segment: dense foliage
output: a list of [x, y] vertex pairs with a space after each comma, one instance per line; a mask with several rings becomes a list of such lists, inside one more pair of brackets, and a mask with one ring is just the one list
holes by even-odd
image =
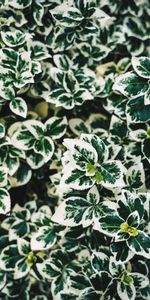
[[150, 0], [55, 0], [0, 0], [0, 150], [0, 212], [1, 216], [0, 235], [0, 299], [31, 300], [150, 300], [150, 294], [150, 109]]

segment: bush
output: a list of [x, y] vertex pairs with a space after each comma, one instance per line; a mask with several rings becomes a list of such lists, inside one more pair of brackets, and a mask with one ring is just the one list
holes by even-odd
[[1, 32], [0, 49], [0, 108], [1, 112], [0, 127], [0, 212], [1, 216], [0, 239], [0, 299], [30, 300], [133, 300], [150, 299], [149, 271], [150, 267], [150, 87], [150, 25], [149, 20], [150, 6], [148, 0], [73, 0], [67, 1], [55, 0], [1, 0], [0, 19]]

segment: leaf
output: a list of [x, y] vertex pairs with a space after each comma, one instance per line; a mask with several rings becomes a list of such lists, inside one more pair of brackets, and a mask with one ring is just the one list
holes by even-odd
[[144, 96], [144, 104], [148, 106], [149, 105], [150, 107], [150, 87], [149, 87]]
[[12, 176], [16, 173], [18, 169], [20, 164], [19, 159], [20, 158], [15, 158], [7, 156], [7, 159], [6, 157], [5, 163], [8, 169], [8, 173], [11, 177]]
[[33, 17], [37, 24], [38, 25], [40, 26], [44, 24], [42, 24], [42, 20], [44, 13], [44, 8], [40, 3], [36, 3], [35, 1], [33, 8]]
[[114, 255], [114, 259], [115, 259], [117, 263], [125, 263], [129, 261], [133, 258], [134, 254], [134, 252], [130, 250], [126, 243], [126, 241], [121, 241], [119, 242], [112, 242], [110, 247], [111, 249], [112, 254]]
[[132, 100], [128, 101], [126, 109], [126, 114], [128, 122], [129, 123], [137, 123], [146, 122], [150, 120], [150, 105], [145, 105], [144, 101], [144, 97], [138, 97]]
[[146, 138], [143, 143], [142, 146], [142, 152], [145, 157], [149, 162], [150, 160], [150, 138]]
[[121, 187], [124, 186], [124, 182], [123, 177], [125, 169], [120, 161], [110, 161], [110, 160], [105, 163], [102, 164], [100, 168], [100, 173], [102, 174], [103, 178], [103, 180], [102, 185], [107, 188], [117, 187]]
[[0, 291], [3, 289], [6, 284], [7, 281], [6, 274], [5, 272], [1, 270], [0, 273]]
[[96, 150], [88, 143], [84, 141], [78, 140], [64, 139], [64, 144], [70, 152], [72, 156], [72, 157], [75, 162], [77, 166], [80, 170], [85, 170], [86, 167], [88, 163], [92, 163], [93, 165], [96, 163], [97, 163], [98, 158]]
[[82, 132], [83, 133], [90, 133], [91, 129], [89, 125], [87, 125], [82, 119], [76, 118], [72, 118], [74, 119], [70, 119], [69, 122], [69, 126], [71, 130], [75, 135], [80, 136]]
[[66, 4], [62, 4], [57, 7], [51, 10], [51, 13], [54, 19], [63, 26], [74, 27], [79, 25], [83, 18], [82, 14], [81, 13], [78, 9], [74, 7], [70, 7], [70, 6]]
[[10, 48], [6, 48], [8, 47], [0, 49], [0, 59], [1, 61], [0, 66], [1, 66], [6, 69], [8, 68], [9, 69], [14, 72], [15, 72], [16, 68], [16, 66], [19, 56], [18, 52]]
[[57, 117], [53, 117], [49, 119], [48, 119], [45, 124], [46, 128], [47, 135], [49, 136], [49, 135], [54, 139], [58, 139], [62, 137], [65, 133], [66, 131], [67, 121], [66, 117], [61, 118]]
[[142, 23], [142, 20], [136, 16], [137, 17], [132, 16], [130, 17], [126, 17], [124, 21], [124, 29], [128, 36], [134, 37], [141, 40], [146, 40], [148, 37], [147, 31], [145, 25], [143, 21]]
[[116, 91], [117, 91], [127, 97], [132, 98], [130, 99], [135, 98], [144, 95], [148, 88], [148, 85], [147, 80], [138, 76], [133, 72], [128, 72], [124, 74], [117, 77], [113, 86], [113, 90]]
[[72, 169], [72, 168], [67, 167], [63, 169], [64, 173], [61, 180], [62, 187], [64, 183], [65, 184], [67, 185], [68, 189], [70, 188], [74, 189], [81, 190], [87, 189], [93, 186], [94, 184], [94, 183], [90, 178], [85, 175], [85, 171], [80, 170], [76, 169]]
[[29, 273], [30, 269], [30, 265], [29, 265], [25, 262], [25, 258], [21, 258], [20, 261], [19, 259], [15, 266], [14, 273], [14, 278], [15, 280], [20, 279], [23, 277], [24, 277]]
[[10, 245], [2, 249], [0, 256], [0, 268], [5, 271], [9, 272], [10, 271], [14, 271], [15, 265], [18, 260], [19, 258], [20, 260], [19, 252], [18, 254], [17, 246], [15, 245]]
[[135, 237], [131, 237], [127, 240], [127, 244], [128, 246], [135, 254], [145, 256], [143, 257], [149, 258], [150, 256], [150, 238], [147, 234], [142, 231], [139, 230], [138, 233], [139, 234]]
[[4, 188], [0, 188], [0, 214], [7, 214], [10, 210], [11, 203], [10, 198], [10, 196], [8, 192]]
[[142, 289], [146, 287], [147, 286], [149, 286], [149, 281], [148, 277], [140, 273], [136, 272], [132, 272], [132, 275], [134, 279], [134, 284], [138, 289]]
[[143, 78], [150, 79], [150, 58], [143, 56], [139, 57], [132, 57], [132, 64], [135, 71], [139, 76]]
[[42, 263], [37, 263], [36, 266], [39, 273], [42, 277], [42, 278], [50, 280], [57, 278], [57, 277], [60, 273], [60, 271], [58, 267], [56, 266], [55, 261], [55, 260], [50, 261], [46, 260]]
[[94, 272], [98, 273], [102, 271], [106, 271], [108, 267], [109, 258], [108, 257], [105, 253], [101, 252], [94, 252], [93, 254], [92, 252], [91, 261], [92, 267], [94, 271]]
[[[31, 58], [35, 61], [40, 61], [45, 59], [49, 57], [51, 57], [51, 56], [48, 51], [47, 46], [41, 42], [36, 40], [37, 41], [32, 40], [30, 46], [29, 44], [29, 49], [31, 52]], [[39, 82], [38, 83], [39, 85]]]
[[81, 224], [82, 224], [82, 218], [85, 211], [88, 207], [88, 202], [87, 204], [86, 199], [77, 197], [70, 197], [59, 206], [56, 210], [54, 214], [51, 219], [54, 222], [58, 223], [62, 225], [69, 226], [77, 226]]
[[[15, 176], [9, 179], [12, 186], [12, 187], [16, 187], [16, 186], [18, 187], [26, 184], [30, 181], [32, 174], [32, 172], [28, 165], [22, 162], [21, 161], [19, 167], [14, 175]], [[14, 178], [14, 183], [13, 181]], [[12, 178], [12, 182], [11, 180]]]
[[31, 240], [31, 248], [33, 251], [42, 250], [47, 250], [53, 247], [57, 240], [57, 239], [54, 227], [48, 226], [43, 226], [39, 228], [37, 232], [32, 235]]
[[58, 68], [64, 70], [68, 70], [70, 66], [71, 62], [71, 61], [67, 55], [61, 54], [55, 54], [53, 57], [54, 62], [57, 67]]
[[138, 211], [135, 211], [129, 215], [127, 219], [127, 224], [130, 226], [134, 227], [138, 227], [140, 224], [140, 217]]
[[117, 285], [117, 292], [121, 300], [122, 299], [131, 300], [135, 300], [136, 294], [136, 290], [134, 285], [132, 284], [128, 285], [123, 283], [124, 282], [118, 282]]
[[143, 165], [142, 163], [139, 163], [135, 165], [130, 167], [127, 171], [127, 180], [130, 187], [134, 189], [138, 189], [140, 188], [144, 185], [145, 179], [145, 175]]
[[7, 185], [7, 173], [8, 171], [6, 170], [8, 169], [2, 166], [0, 166], [0, 187], [3, 187]]
[[15, 240], [19, 238], [22, 238], [28, 235], [30, 231], [30, 227], [27, 221], [25, 220], [17, 219], [12, 225], [9, 230], [9, 239], [10, 241]]
[[95, 184], [88, 192], [87, 195], [87, 201], [91, 203], [92, 204], [98, 204], [100, 200], [100, 195], [98, 190]]
[[26, 117], [27, 113], [27, 105], [26, 103], [22, 98], [18, 97], [16, 98], [12, 100], [11, 100], [10, 104], [10, 108], [12, 112], [13, 112], [17, 115], [22, 116], [24, 118]]
[[32, 1], [33, 0], [24, 0], [26, 1], [22, 0], [17, 1], [19, 0], [10, 0], [10, 1], [9, 5], [14, 8], [17, 9], [23, 9], [31, 5]]
[[17, 61], [16, 72], [16, 79], [14, 83], [14, 86], [19, 89], [23, 87], [24, 86], [29, 83], [33, 83], [34, 82], [33, 75], [31, 71], [32, 65], [30, 54], [30, 52], [24, 51], [25, 52], [21, 52], [19, 56]]
[[27, 256], [30, 251], [30, 246], [29, 242], [22, 238], [19, 238], [17, 239], [18, 251], [21, 256]]
[[1, 122], [0, 125], [0, 139], [2, 139], [5, 135], [5, 128], [3, 124]]
[[43, 123], [37, 120], [28, 120], [23, 123], [24, 127], [28, 129], [29, 132], [33, 135], [35, 139], [39, 140], [42, 136], [43, 138], [45, 127]]
[[35, 142], [35, 139], [33, 135], [26, 129], [22, 130], [17, 130], [13, 135], [11, 139], [12, 143], [14, 146], [15, 147], [16, 147], [21, 150], [28, 150], [32, 149]]
[[[15, 96], [15, 92], [10, 83], [9, 86], [5, 86], [4, 81], [0, 79], [0, 83], [1, 97], [5, 99], [6, 100], [11, 100], [13, 96], [14, 98]], [[10, 72], [12, 76], [12, 72], [8, 70], [8, 71], [6, 70], [4, 70], [8, 72], [7, 73], [8, 77]], [[1, 73], [1, 69], [0, 71]], [[11, 78], [10, 76], [9, 78]]]
[[98, 157], [98, 161], [100, 164], [104, 161], [108, 159], [109, 153], [108, 149], [102, 139], [97, 136], [98, 135], [90, 134], [83, 134], [82, 132], [81, 137], [81, 139], [86, 142], [87, 142], [92, 145], [95, 150], [96, 150]]
[[113, 214], [114, 215], [107, 215], [99, 219], [100, 220], [96, 222], [94, 226], [94, 229], [100, 231], [98, 232], [102, 232], [102, 233], [107, 235], [111, 237], [115, 236], [115, 235], [120, 228], [120, 225], [125, 221], [117, 215]]
[[22, 32], [20, 30], [16, 30], [13, 32], [10, 31], [4, 32], [2, 30], [1, 35], [2, 39], [5, 44], [9, 47], [14, 47], [19, 46], [25, 43], [26, 39], [26, 35]]
[[44, 137], [42, 138], [38, 141], [36, 141], [33, 148], [36, 153], [42, 155], [44, 157], [44, 161], [46, 162], [48, 161], [52, 158], [54, 151], [54, 144], [51, 138], [49, 137]]
[[45, 162], [45, 158], [40, 154], [36, 153], [35, 152], [31, 150], [30, 152], [29, 150], [26, 160], [27, 162], [32, 169], [35, 170], [43, 166]]
[[127, 190], [122, 190], [122, 195], [118, 202], [118, 206], [117, 210], [120, 216], [125, 220], [126, 220], [131, 213], [137, 210], [141, 220], [143, 218], [144, 210], [144, 209], [143, 205], [142, 200], [139, 196], [141, 194], [137, 194], [137, 196], [133, 194]]

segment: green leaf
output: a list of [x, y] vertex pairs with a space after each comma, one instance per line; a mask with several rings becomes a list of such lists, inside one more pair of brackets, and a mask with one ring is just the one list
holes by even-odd
[[30, 243], [24, 239], [23, 238], [19, 238], [17, 239], [18, 251], [21, 256], [27, 256], [30, 251]]
[[[48, 52], [47, 46], [41, 42], [36, 40], [37, 41], [32, 40], [30, 46], [29, 44], [29, 49], [31, 52], [31, 56], [32, 60], [36, 61], [40, 61], [45, 59], [49, 57], [51, 57], [51, 56]], [[40, 83], [39, 81], [38, 84]]]
[[7, 214], [10, 210], [11, 203], [10, 198], [10, 196], [8, 192], [4, 188], [0, 188], [0, 214]]
[[0, 166], [0, 187], [3, 187], [7, 185], [7, 172], [8, 172], [6, 167]]
[[[1, 93], [1, 97], [6, 100], [11, 100], [14, 96], [15, 98], [15, 92], [10, 83], [9, 82], [9, 86], [5, 86], [4, 82], [0, 77], [0, 85]], [[6, 71], [9, 78], [11, 78], [11, 76], [9, 77], [10, 72], [12, 76], [12, 72], [8, 70], [5, 69], [5, 71]], [[1, 69], [0, 71], [1, 73]]]
[[76, 226], [81, 225], [84, 227], [86, 227], [94, 224], [94, 222], [107, 213], [113, 211], [116, 205], [112, 206], [114, 205], [108, 201], [100, 201], [100, 199], [99, 194], [97, 189], [94, 185], [89, 191], [86, 198], [80, 197], [70, 197], [63, 201], [61, 205], [57, 208], [53, 216], [52, 217], [52, 221], [66, 226]]
[[76, 136], [80, 136], [82, 132], [83, 133], [87, 133], [89, 134], [91, 130], [90, 126], [87, 124], [81, 119], [77, 118], [72, 118], [74, 119], [70, 119], [69, 122], [69, 126], [71, 130]]
[[103, 180], [102, 185], [107, 188], [118, 187], [124, 186], [124, 182], [123, 177], [125, 169], [120, 161], [107, 161], [107, 162], [102, 164], [100, 168], [100, 173], [102, 174], [103, 178]]
[[150, 120], [150, 105], [145, 105], [144, 101], [144, 97], [138, 97], [132, 100], [128, 101], [126, 109], [126, 115], [129, 123], [137, 123], [146, 122]]
[[49, 136], [49, 135], [54, 139], [58, 139], [62, 137], [65, 133], [67, 124], [67, 120], [66, 117], [61, 118], [57, 117], [53, 117], [49, 119], [48, 119], [45, 124], [46, 128], [47, 135]]
[[150, 160], [150, 138], [146, 138], [148, 139], [145, 139], [142, 145], [142, 152], [145, 157], [149, 162]]
[[112, 242], [110, 247], [111, 249], [112, 254], [113, 252], [114, 258], [116, 261], [117, 262], [121, 263], [125, 263], [132, 259], [133, 255], [134, 257], [134, 252], [130, 250], [126, 243], [126, 241], [121, 241], [117, 242]]
[[17, 219], [12, 225], [9, 230], [9, 239], [10, 241], [15, 240], [19, 238], [22, 238], [28, 235], [30, 231], [30, 227], [27, 221], [25, 220]]
[[91, 261], [92, 267], [95, 272], [98, 273], [102, 271], [103, 271], [107, 270], [108, 266], [109, 259], [107, 255], [105, 253], [101, 252], [94, 252], [93, 254], [92, 252]]
[[13, 71], [14, 73], [16, 69], [16, 66], [19, 56], [18, 52], [10, 48], [3, 48], [1, 49], [0, 50], [0, 56], [1, 60], [0, 65], [1, 66], [4, 68], [7, 68]]
[[104, 161], [108, 159], [109, 153], [108, 149], [102, 139], [97, 136], [98, 135], [90, 134], [81, 134], [81, 139], [90, 144], [91, 144], [96, 151], [98, 155], [98, 161], [100, 165], [103, 161]]
[[132, 275], [134, 279], [134, 284], [138, 289], [142, 289], [149, 286], [149, 281], [148, 277], [140, 273], [136, 272], [132, 272]]
[[135, 237], [131, 237], [127, 240], [127, 244], [128, 246], [135, 254], [143, 256], [147, 258], [149, 258], [150, 256], [150, 238], [147, 234], [142, 231], [139, 230], [138, 233], [139, 234]]
[[28, 150], [32, 149], [35, 142], [35, 137], [26, 129], [18, 129], [13, 135], [11, 139], [12, 143], [14, 146], [15, 147], [16, 147], [21, 150]]
[[135, 211], [129, 215], [127, 219], [128, 220], [126, 220], [128, 225], [134, 227], [138, 227], [140, 224], [140, 217], [138, 211]]
[[145, 179], [145, 175], [143, 165], [142, 163], [139, 163], [135, 164], [136, 165], [130, 167], [127, 171], [127, 180], [130, 187], [134, 189], [138, 189], [142, 187], [144, 185]]
[[133, 72], [128, 72], [124, 74], [117, 77], [114, 84], [113, 89], [115, 91], [117, 91], [125, 96], [131, 98], [135, 98], [144, 95], [148, 88], [148, 84], [147, 80], [138, 76]]
[[63, 169], [64, 173], [65, 174], [63, 174], [61, 183], [63, 187], [64, 182], [69, 188], [80, 190], [88, 189], [94, 185], [94, 183], [90, 178], [85, 175], [85, 171], [84, 171], [77, 169], [72, 169], [71, 167], [67, 167]]
[[120, 228], [120, 225], [125, 221], [117, 215], [113, 214], [114, 215], [107, 215], [99, 219], [99, 221], [95, 223], [94, 229], [99, 231], [111, 237], [115, 236], [115, 235]]
[[54, 144], [51, 138], [49, 137], [44, 137], [38, 141], [36, 141], [33, 148], [36, 153], [42, 155], [44, 158], [45, 162], [46, 162], [52, 158], [54, 151]]
[[0, 139], [2, 139], [5, 135], [5, 127], [1, 122], [0, 124]]
[[131, 300], [135, 300], [136, 294], [136, 290], [134, 284], [125, 284], [122, 282], [118, 282], [117, 285], [117, 292], [121, 300], [122, 299]]
[[64, 139], [64, 144], [70, 152], [74, 161], [78, 168], [82, 170], [86, 170], [86, 167], [88, 163], [92, 163], [93, 165], [97, 163], [98, 157], [96, 150], [88, 143], [84, 141], [78, 140]]
[[30, 133], [34, 136], [34, 138], [38, 140], [42, 137], [43, 137], [44, 133], [45, 127], [43, 123], [37, 120], [28, 120], [24, 122], [23, 125], [24, 127], [28, 129]]
[[26, 39], [26, 34], [25, 34], [19, 30], [15, 30], [14, 32], [9, 31], [5, 32], [2, 31], [1, 34], [2, 39], [5, 44], [9, 47], [14, 47], [19, 46], [25, 43]]
[[14, 175], [14, 183], [12, 179], [12, 183], [10, 177], [10, 181], [12, 185], [14, 187], [18, 186], [17, 187], [27, 184], [30, 180], [32, 175], [32, 172], [28, 165], [22, 162], [21, 161], [19, 167]]
[[31, 5], [32, 1], [33, 0], [10, 0], [10, 1], [9, 5], [14, 8], [17, 9], [19, 9], [20, 10], [25, 8]]
[[42, 250], [47, 250], [53, 247], [57, 240], [57, 239], [54, 227], [48, 226], [41, 226], [36, 233], [32, 235], [31, 242], [31, 248], [33, 251]]
[[20, 256], [18, 252], [17, 247], [16, 245], [10, 245], [6, 247], [1, 251], [0, 258], [0, 268], [5, 271], [9, 272], [10, 271], [14, 271], [15, 265], [20, 258]]
[[139, 76], [147, 79], [150, 79], [150, 58], [143, 56], [139, 57], [132, 57], [132, 64], [135, 71]]
[[41, 26], [43, 25], [42, 20], [44, 13], [44, 8], [42, 4], [38, 3], [35, 2], [33, 8], [33, 17], [37, 24], [37, 25]]
[[14, 273], [14, 278], [15, 280], [20, 279], [23, 277], [24, 277], [29, 273], [30, 269], [30, 265], [29, 265], [25, 262], [25, 258], [21, 258], [20, 261], [19, 259], [15, 266]]
[[117, 210], [120, 216], [125, 220], [127, 219], [129, 215], [135, 211], [138, 211], [138, 213], [140, 217], [140, 219], [142, 219], [144, 214], [144, 206], [142, 202], [143, 199], [140, 198], [140, 194], [138, 195], [137, 193], [137, 196], [133, 194], [127, 190], [122, 190], [122, 194], [119, 200], [118, 201], [118, 206]]
[[27, 105], [26, 103], [22, 98], [18, 97], [16, 98], [12, 100], [11, 100], [10, 104], [10, 108], [12, 112], [13, 112], [17, 115], [22, 116], [24, 118], [26, 117], [27, 113]]
[[148, 106], [149, 104], [150, 106], [150, 87], [149, 87], [144, 96], [144, 104]]
[[6, 272], [5, 272], [1, 270], [0, 273], [0, 292], [6, 284], [7, 280], [6, 276]]
[[41, 167], [45, 164], [45, 158], [40, 154], [33, 152], [35, 151], [30, 150], [28, 153], [27, 158], [26, 157], [27, 162], [31, 168], [35, 170]]
[[53, 17], [56, 21], [56, 22], [61, 24], [61, 26], [75, 27], [79, 25], [83, 18], [82, 14], [81, 13], [77, 8], [68, 6], [67, 4], [63, 4], [57, 7], [52, 10], [51, 9], [51, 13]]
[[134, 37], [141, 40], [145, 40], [148, 39], [148, 35], [147, 30], [145, 26], [144, 22], [142, 22], [142, 20], [136, 16], [137, 17], [131, 16], [133, 17], [126, 17], [124, 21], [124, 29], [128, 36], [130, 37]]

